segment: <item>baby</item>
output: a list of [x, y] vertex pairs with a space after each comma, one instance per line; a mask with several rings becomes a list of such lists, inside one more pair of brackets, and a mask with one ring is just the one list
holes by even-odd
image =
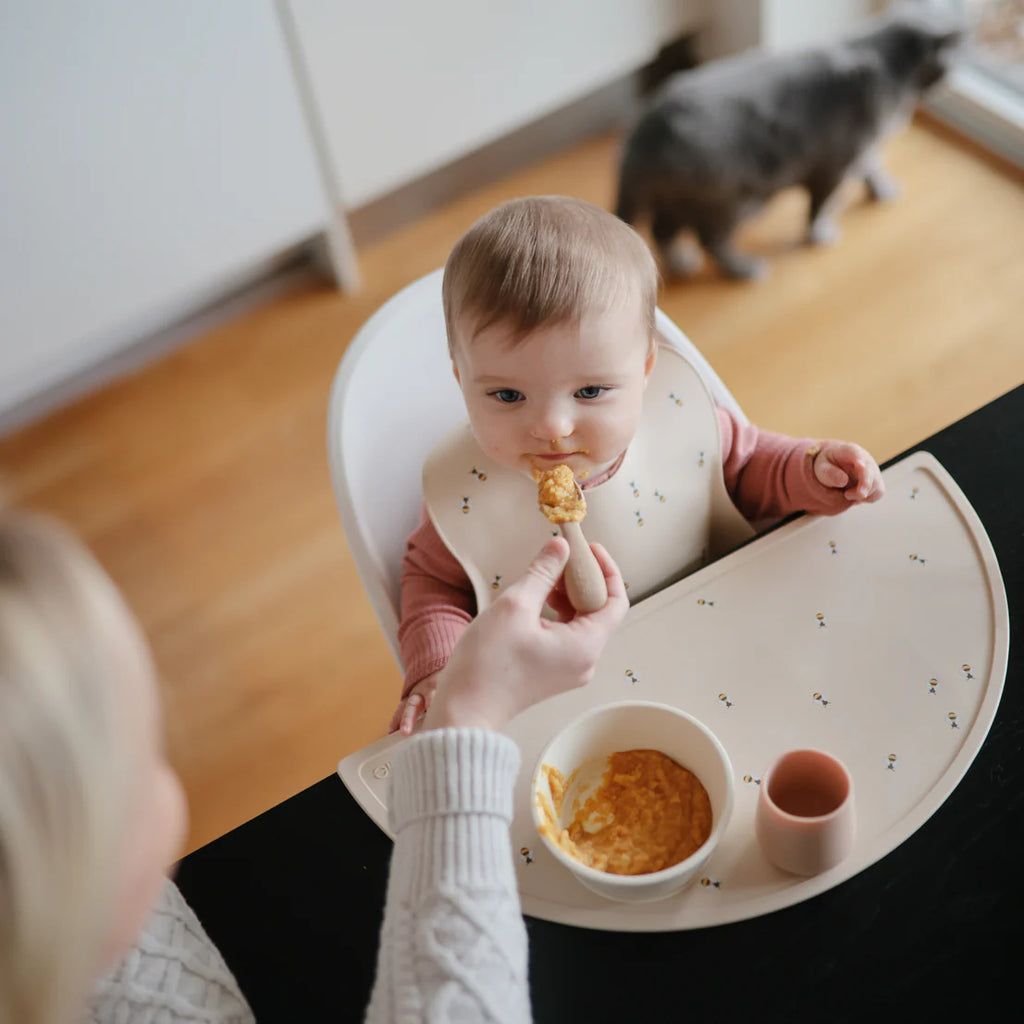
[[645, 597], [752, 535], [748, 523], [801, 511], [830, 515], [881, 497], [885, 488], [876, 461], [852, 442], [790, 438], [741, 424], [731, 412], [715, 407], [695, 371], [677, 351], [660, 343], [654, 327], [658, 274], [649, 249], [637, 233], [607, 211], [580, 200], [550, 195], [511, 200], [482, 217], [456, 244], [445, 266], [443, 297], [450, 358], [465, 401], [470, 424], [444, 440], [428, 459], [424, 474], [425, 509], [419, 526], [409, 538], [403, 566], [400, 641], [405, 673], [403, 694], [389, 727], [408, 734], [433, 697], [436, 673], [445, 665], [461, 632], [506, 578], [514, 579], [548, 523], [536, 511], [535, 471], [566, 463], [587, 490], [587, 539], [602, 542], [617, 560], [633, 600]]

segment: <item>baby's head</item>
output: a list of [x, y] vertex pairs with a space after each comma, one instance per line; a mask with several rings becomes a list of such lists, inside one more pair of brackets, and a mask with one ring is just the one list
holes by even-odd
[[655, 357], [654, 317], [659, 274], [648, 247], [634, 230], [607, 211], [580, 200], [556, 195], [511, 200], [482, 217], [456, 244], [445, 266], [443, 297], [450, 352], [476, 438], [485, 452], [500, 464], [527, 472], [566, 461], [578, 475], [593, 474], [614, 463], [631, 441], [639, 422], [644, 387]]
[[154, 672], [142, 633], [109, 578], [84, 548], [62, 528], [41, 516], [0, 510], [0, 1021], [62, 1022], [78, 1019], [93, 978], [136, 936], [158, 894], [164, 872], [179, 851], [185, 823], [183, 791], [164, 758]]

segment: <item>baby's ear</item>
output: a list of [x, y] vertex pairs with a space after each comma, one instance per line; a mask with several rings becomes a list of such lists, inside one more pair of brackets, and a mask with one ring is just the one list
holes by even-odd
[[461, 388], [461, 380], [459, 371], [456, 363], [453, 357], [452, 362], [452, 371], [457, 383], [458, 383]]
[[645, 365], [645, 378], [648, 378], [653, 369], [656, 362], [658, 346], [656, 337], [652, 335], [649, 342], [649, 349]]

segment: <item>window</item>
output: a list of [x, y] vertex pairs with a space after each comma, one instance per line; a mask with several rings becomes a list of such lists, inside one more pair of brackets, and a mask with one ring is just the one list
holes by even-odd
[[1004, 156], [1024, 167], [1024, 0], [938, 0], [968, 27], [968, 37], [962, 59], [943, 89], [938, 90], [928, 105], [936, 114]]

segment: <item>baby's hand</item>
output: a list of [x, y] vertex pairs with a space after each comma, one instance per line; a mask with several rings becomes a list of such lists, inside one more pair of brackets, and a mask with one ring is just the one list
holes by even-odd
[[411, 734], [416, 723], [420, 716], [424, 714], [429, 707], [437, 686], [437, 673], [420, 680], [400, 702], [392, 717], [388, 730], [389, 734], [399, 730], [406, 735]]
[[847, 442], [825, 441], [814, 457], [813, 470], [816, 478], [823, 486], [833, 489], [842, 489], [845, 497], [852, 503], [875, 502], [884, 495], [885, 488], [880, 469], [872, 456], [858, 445]]

